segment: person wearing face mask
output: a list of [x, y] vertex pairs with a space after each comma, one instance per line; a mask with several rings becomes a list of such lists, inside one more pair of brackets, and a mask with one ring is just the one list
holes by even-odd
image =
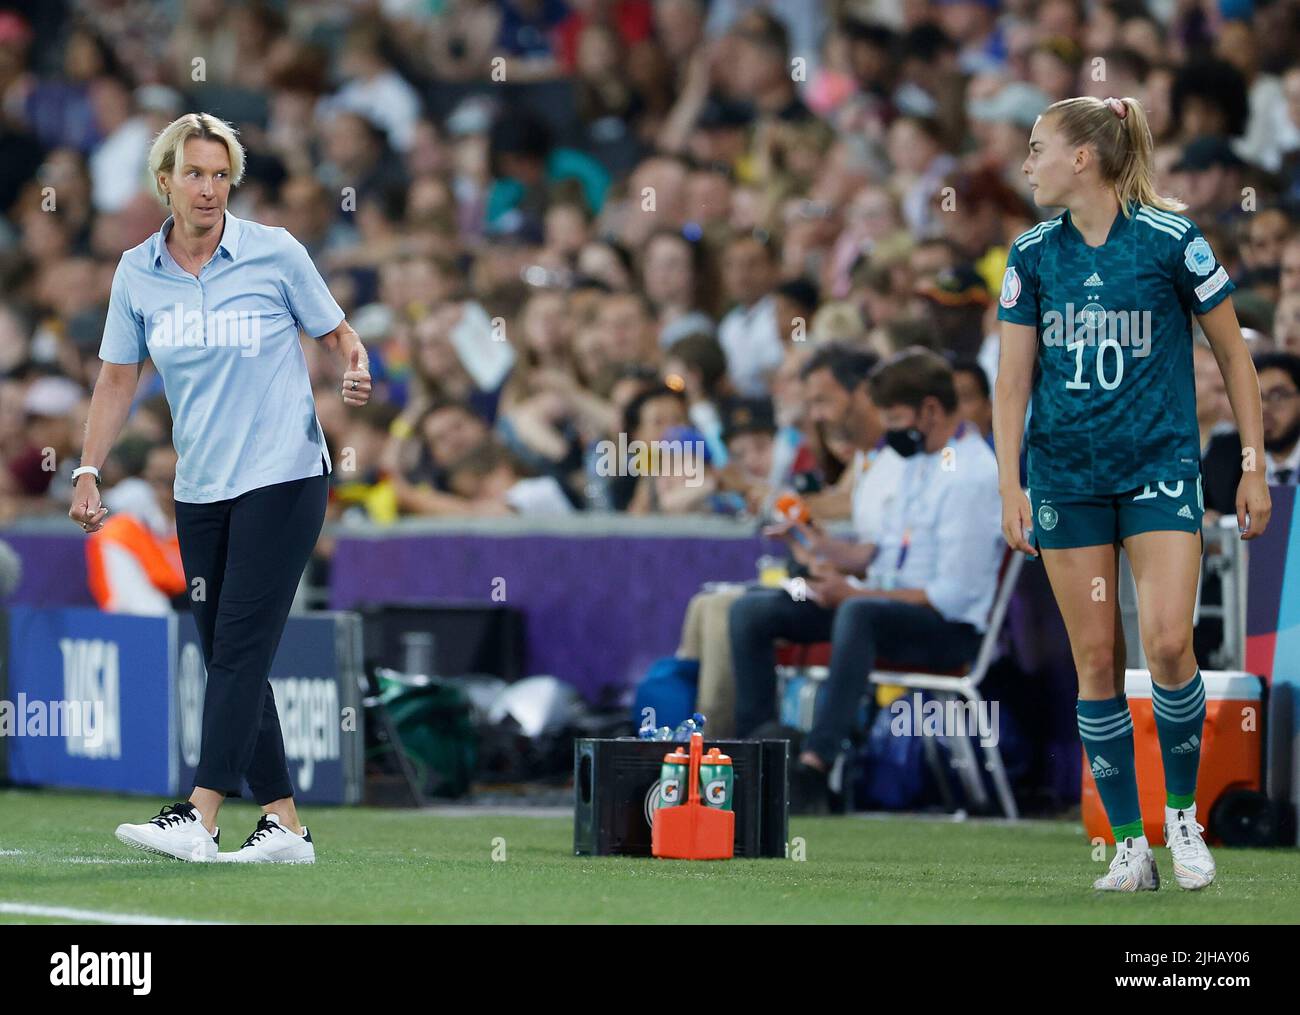
[[852, 731], [869, 674], [881, 659], [898, 669], [947, 670], [970, 663], [978, 652], [995, 592], [1002, 551], [999, 535], [1000, 514], [996, 459], [977, 428], [960, 417], [953, 373], [946, 359], [929, 350], [913, 346], [885, 361], [871, 375], [870, 392], [885, 429], [883, 442], [904, 460], [896, 492], [887, 509], [862, 582], [815, 562], [808, 585], [809, 598], [835, 610], [830, 671], [825, 696], [792, 774], [792, 789], [814, 810], [825, 794], [826, 775]]
[[[752, 592], [732, 608], [731, 623], [734, 668], [736, 672], [738, 733], [743, 737], [770, 718], [775, 705], [769, 646], [773, 636], [795, 641], [831, 640], [832, 652], [828, 682], [803, 749], [791, 771], [792, 805], [797, 812], [814, 813], [827, 809], [827, 774], [852, 731], [868, 676], [880, 659], [899, 667], [945, 670], [971, 662], [977, 653], [995, 589], [1001, 555], [996, 460], [976, 428], [960, 419], [951, 366], [937, 353], [910, 347], [874, 368], [860, 394], [876, 419], [879, 459], [900, 462], [893, 488], [870, 538], [853, 547], [853, 561], [833, 542], [814, 541], [806, 601], [781, 606]], [[815, 388], [809, 376], [810, 412], [816, 412]], [[766, 654], [755, 650], [767, 636]]]
[[[848, 502], [854, 538], [835, 538], [816, 522], [785, 521], [764, 530], [764, 535], [784, 541], [798, 564], [808, 569], [815, 565], [842, 575], [864, 575], [904, 469], [904, 461], [885, 444], [883, 423], [870, 394], [870, 375], [879, 363], [875, 353], [837, 343], [819, 345], [800, 369], [802, 410], [808, 422], [852, 447], [855, 453], [844, 480], [851, 485]], [[832, 639], [837, 603], [815, 601], [811, 595], [792, 595], [783, 589], [753, 588], [731, 604], [725, 624], [730, 645], [729, 671], [734, 673], [736, 730], [743, 736], [777, 721], [774, 643], [778, 640], [808, 645]], [[818, 509], [810, 499], [811, 518], [818, 518]]]

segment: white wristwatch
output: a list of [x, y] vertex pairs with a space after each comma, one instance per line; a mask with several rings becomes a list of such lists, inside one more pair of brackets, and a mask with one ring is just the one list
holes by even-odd
[[100, 472], [97, 467], [87, 465], [83, 465], [73, 470], [71, 476], [74, 483], [80, 475], [87, 474], [93, 474], [97, 487], [100, 486], [101, 481]]

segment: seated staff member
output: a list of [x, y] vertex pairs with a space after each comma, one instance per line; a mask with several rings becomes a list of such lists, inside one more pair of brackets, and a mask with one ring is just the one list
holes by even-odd
[[[896, 493], [887, 507], [877, 544], [871, 549], [865, 582], [856, 581], [828, 563], [814, 564], [807, 595], [834, 615], [829, 632], [833, 652], [825, 696], [792, 773], [792, 791], [802, 810], [824, 810], [828, 771], [852, 733], [869, 674], [882, 659], [898, 667], [945, 670], [971, 662], [977, 653], [995, 592], [1002, 555], [996, 459], [975, 426], [960, 420], [951, 366], [937, 353], [910, 347], [880, 365], [871, 376], [870, 397], [879, 410], [887, 444], [904, 459]], [[756, 676], [755, 668], [737, 666], [738, 680], [747, 682]]]

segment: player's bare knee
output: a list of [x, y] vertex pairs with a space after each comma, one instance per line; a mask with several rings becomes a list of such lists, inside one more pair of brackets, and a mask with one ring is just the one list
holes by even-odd
[[1155, 630], [1144, 639], [1144, 649], [1149, 669], [1158, 677], [1163, 674], [1177, 671], [1191, 650], [1192, 638], [1191, 630], [1180, 625]]
[[1113, 646], [1100, 644], [1082, 645], [1076, 654], [1076, 666], [1081, 697], [1097, 700], [1115, 696], [1115, 675]]

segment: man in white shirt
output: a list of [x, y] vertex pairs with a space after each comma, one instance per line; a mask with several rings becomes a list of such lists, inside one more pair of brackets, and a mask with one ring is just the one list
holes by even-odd
[[726, 354], [729, 376], [737, 393], [749, 399], [769, 394], [769, 377], [783, 361], [784, 351], [778, 327], [775, 300], [771, 294], [777, 277], [775, 253], [770, 243], [754, 234], [742, 234], [729, 241], [723, 256], [723, 280], [728, 297], [736, 304], [722, 319], [718, 328], [718, 339]]
[[[830, 613], [831, 667], [824, 698], [791, 776], [796, 802], [816, 811], [824, 806], [826, 775], [853, 729], [869, 674], [883, 658], [892, 666], [944, 671], [968, 664], [977, 654], [993, 598], [1002, 554], [996, 460], [977, 430], [960, 419], [951, 369], [942, 356], [916, 347], [897, 354], [872, 372], [869, 395], [879, 410], [887, 444], [904, 459], [898, 485], [874, 545], [860, 548], [867, 581], [854, 581], [834, 558], [812, 564], [807, 597]], [[750, 732], [775, 694], [760, 684], [767, 676], [756, 653], [736, 662], [740, 735]], [[733, 614], [733, 646], [749, 633]]]
[[[783, 524], [768, 530], [768, 534], [784, 540], [800, 563], [808, 567], [823, 567], [842, 575], [863, 575], [870, 562], [873, 546], [883, 537], [883, 527], [904, 469], [903, 458], [884, 444], [882, 420], [870, 395], [868, 378], [879, 361], [873, 352], [830, 343], [817, 349], [802, 369], [808, 418], [838, 432], [858, 450], [851, 468], [855, 471], [851, 511], [855, 540], [835, 539], [813, 524]], [[783, 589], [759, 588], [750, 590], [732, 605], [729, 616], [729, 631], [736, 684], [736, 732], [746, 736], [762, 725], [776, 719], [776, 677], [773, 647], [777, 639], [801, 644], [830, 641], [836, 613], [835, 607], [804, 595], [792, 595]]]
[[90, 154], [89, 167], [92, 183], [92, 202], [96, 210], [105, 213], [118, 213], [137, 195], [147, 188], [148, 178], [146, 173], [151, 134], [147, 120], [134, 112], [131, 89], [120, 78], [105, 75], [93, 80], [91, 87], [91, 100], [103, 139]]

